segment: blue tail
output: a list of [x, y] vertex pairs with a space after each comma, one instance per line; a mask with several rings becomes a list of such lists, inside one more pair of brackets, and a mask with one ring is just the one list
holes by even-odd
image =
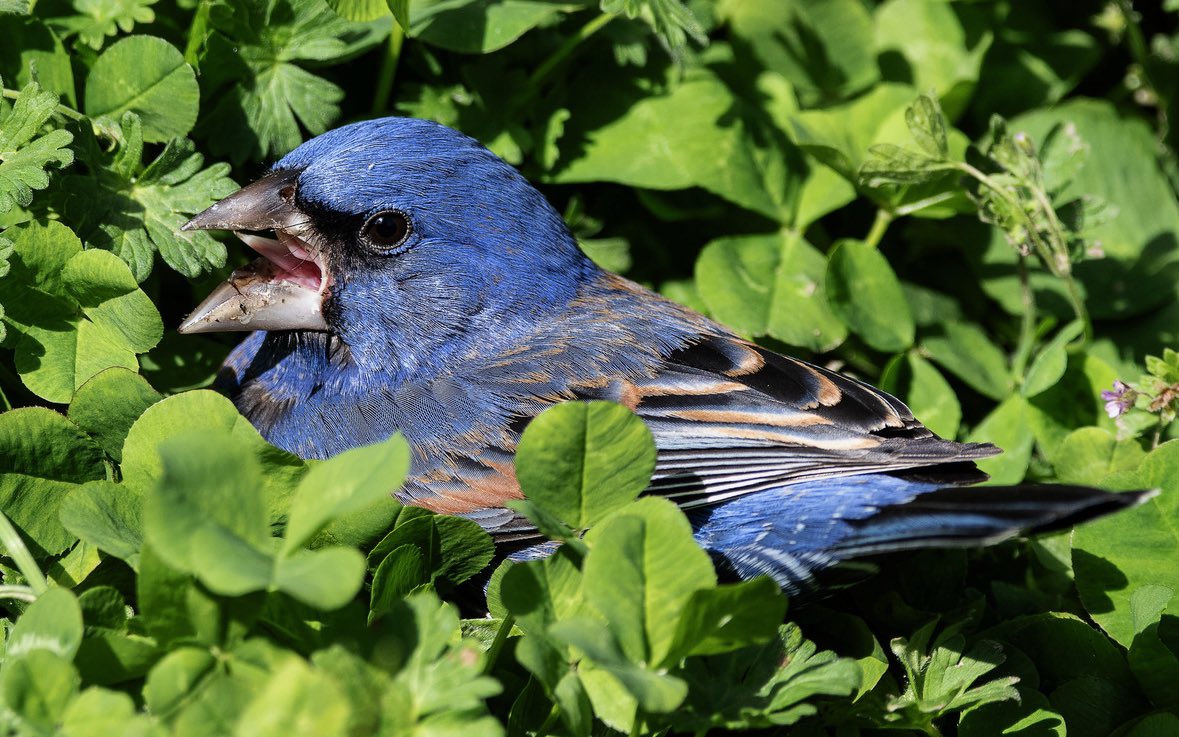
[[698, 542], [741, 578], [767, 574], [790, 594], [809, 588], [817, 571], [866, 556], [921, 548], [988, 545], [1021, 535], [1055, 531], [1133, 505], [1149, 497], [1153, 492], [1112, 493], [1086, 487], [1061, 485], [1034, 485], [999, 487], [949, 487], [879, 474], [819, 480], [751, 494], [714, 507], [690, 512]]

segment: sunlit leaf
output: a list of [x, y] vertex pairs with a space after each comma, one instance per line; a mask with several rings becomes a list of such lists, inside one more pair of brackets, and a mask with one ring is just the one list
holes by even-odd
[[57, 103], [56, 95], [51, 92], [44, 92], [37, 83], [31, 82], [21, 91], [10, 111], [0, 104], [0, 215], [17, 206], [24, 207], [31, 204], [34, 190], [42, 190], [49, 186], [48, 167], [67, 167], [74, 159], [74, 153], [67, 147], [74, 138], [67, 130], [55, 129], [43, 133], [42, 129], [53, 113]]
[[196, 121], [199, 92], [194, 71], [184, 60], [181, 52], [164, 40], [155, 37], [138, 35], [123, 39], [112, 45], [97, 60], [88, 75], [85, 92], [85, 112], [93, 117], [107, 116], [116, 120], [127, 110], [136, 113], [142, 121], [144, 141], [161, 142], [187, 135]]

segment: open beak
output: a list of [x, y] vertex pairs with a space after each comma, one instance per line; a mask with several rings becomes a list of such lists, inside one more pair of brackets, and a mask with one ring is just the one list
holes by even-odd
[[[182, 230], [231, 230], [261, 257], [234, 272], [203, 301], [178, 328], [180, 333], [270, 330], [329, 330], [321, 312], [330, 281], [323, 252], [318, 247], [307, 217], [294, 204], [295, 187], [300, 171], [272, 172], [218, 202], [186, 223]], [[272, 237], [258, 233], [273, 232]]]

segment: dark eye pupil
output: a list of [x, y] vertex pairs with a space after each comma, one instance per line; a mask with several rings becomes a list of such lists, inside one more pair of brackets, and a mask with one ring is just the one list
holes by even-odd
[[394, 212], [378, 214], [369, 220], [365, 228], [365, 236], [375, 245], [385, 247], [400, 245], [408, 233], [408, 222], [402, 214]]
[[374, 223], [374, 232], [380, 237], [386, 239], [392, 239], [399, 235], [401, 228], [394, 218], [386, 216], [379, 216]]

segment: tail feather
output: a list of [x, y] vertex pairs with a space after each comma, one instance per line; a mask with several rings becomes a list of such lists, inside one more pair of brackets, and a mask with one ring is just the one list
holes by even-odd
[[992, 545], [1014, 537], [1052, 532], [1135, 505], [1155, 495], [1155, 491], [1110, 492], [1074, 485], [1035, 485], [992, 487], [949, 487], [880, 475], [869, 475], [844, 479], [828, 479], [753, 494], [694, 516], [698, 540], [722, 563], [743, 579], [762, 573], [773, 577], [789, 594], [812, 588], [815, 573], [866, 556], [927, 548]]
[[933, 547], [986, 546], [1015, 537], [1040, 534], [1068, 529], [1078, 524], [1139, 504], [1154, 495], [1155, 491], [1113, 493], [1089, 487], [1069, 485], [1018, 485], [999, 487], [951, 487], [938, 489], [901, 504], [885, 507], [873, 516], [850, 523], [855, 532], [832, 547], [831, 554], [841, 559], [881, 553]]

